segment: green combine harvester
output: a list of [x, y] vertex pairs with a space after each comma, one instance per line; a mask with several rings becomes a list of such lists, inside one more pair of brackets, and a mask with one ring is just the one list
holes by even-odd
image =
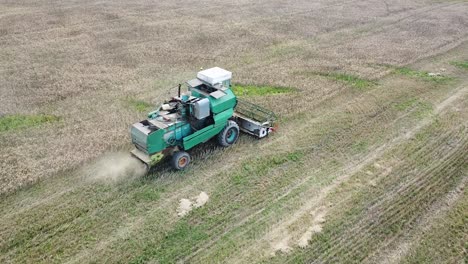
[[224, 148], [235, 143], [239, 136], [240, 131], [250, 134], [258, 138], [263, 138], [273, 131], [273, 124], [275, 120], [274, 113], [259, 106], [248, 102], [239, 100], [231, 89], [231, 82], [232, 72], [216, 67], [198, 72], [197, 78], [187, 81], [188, 92], [181, 94], [181, 86], [179, 84], [178, 95], [165, 102], [156, 110], [149, 113], [147, 119], [132, 125], [131, 130], [132, 141], [136, 148], [130, 153], [147, 165], [148, 170], [157, 163], [167, 157], [171, 157], [171, 166], [178, 170], [183, 170], [189, 165], [191, 158], [187, 151], [198, 145], [207, 141], [216, 136], [218, 144]]

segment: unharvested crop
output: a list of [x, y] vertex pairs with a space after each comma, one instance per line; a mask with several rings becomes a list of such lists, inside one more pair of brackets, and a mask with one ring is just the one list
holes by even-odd
[[395, 73], [415, 78], [418, 78], [425, 81], [429, 81], [437, 83], [444, 83], [453, 80], [453, 78], [448, 76], [445, 76], [440, 73], [432, 73], [424, 71], [419, 71], [411, 69], [407, 67], [401, 67], [396, 69], [395, 68]]
[[131, 98], [129, 98], [124, 101], [128, 106], [135, 110], [139, 112], [148, 112], [154, 108], [154, 106], [153, 105], [149, 103], [144, 101]]
[[332, 80], [344, 83], [353, 87], [357, 89], [362, 90], [373, 86], [377, 84], [375, 81], [365, 79], [354, 75], [337, 72], [325, 72], [327, 73], [319, 72], [297, 72], [294, 74], [299, 75], [307, 76], [311, 77], [316, 76], [320, 76], [325, 77]]
[[0, 117], [0, 132], [5, 131], [21, 129], [28, 128], [33, 128], [40, 125], [45, 123], [54, 122], [60, 120], [59, 116], [40, 114], [42, 115], [22, 115], [16, 114], [18, 115], [5, 115]]
[[451, 62], [451, 64], [462, 69], [468, 70], [466, 69], [468, 69], [468, 61], [455, 61]]
[[377, 84], [373, 81], [367, 80], [353, 75], [341, 73], [318, 73], [318, 75], [327, 77], [328, 78], [348, 84], [358, 89], [365, 89], [372, 86]]
[[295, 91], [295, 89], [287, 87], [282, 87], [266, 86], [248, 85], [234, 84], [232, 89], [237, 96], [260, 96], [276, 94], [290, 93]]

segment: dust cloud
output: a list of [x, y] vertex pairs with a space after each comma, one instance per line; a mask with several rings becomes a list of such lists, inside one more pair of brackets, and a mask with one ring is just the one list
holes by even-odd
[[133, 179], [144, 176], [146, 172], [146, 168], [144, 164], [129, 153], [121, 152], [115, 152], [104, 155], [100, 158], [94, 163], [84, 169], [84, 174], [86, 178], [92, 181], [113, 183], [114, 182], [119, 182], [123, 180]]

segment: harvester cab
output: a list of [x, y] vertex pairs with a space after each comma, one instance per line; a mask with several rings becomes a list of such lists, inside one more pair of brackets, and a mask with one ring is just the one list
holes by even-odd
[[147, 165], [148, 169], [166, 157], [171, 157], [171, 164], [174, 169], [181, 170], [187, 167], [191, 160], [190, 155], [186, 152], [197, 145], [205, 142], [216, 136], [218, 144], [225, 148], [237, 142], [240, 131], [250, 134], [258, 138], [266, 137], [272, 130], [275, 119], [274, 113], [259, 106], [248, 102], [239, 100], [231, 89], [231, 82], [232, 72], [216, 67], [198, 72], [197, 78], [187, 81], [187, 91], [182, 93], [180, 84], [177, 95], [166, 101], [157, 109], [149, 113], [147, 119], [132, 125], [131, 130], [132, 142], [136, 147], [131, 153]]

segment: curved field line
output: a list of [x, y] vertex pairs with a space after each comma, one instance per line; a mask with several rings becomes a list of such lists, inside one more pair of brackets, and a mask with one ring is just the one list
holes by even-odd
[[[360, 224], [365, 222], [365, 219], [361, 219], [355, 226], [355, 227], [347, 232], [350, 236], [343, 236], [342, 240], [341, 241], [345, 240], [345, 244], [357, 246], [360, 242], [360, 241], [364, 241], [366, 236], [370, 236], [372, 234], [364, 233], [364, 236], [359, 236], [359, 240], [356, 237], [357, 243], [350, 237], [354, 237], [351, 234], [361, 233], [358, 231], [365, 229], [367, 226]], [[373, 215], [369, 212], [369, 219], [373, 217], [378, 219], [378, 216], [388, 211], [395, 206], [390, 206], [390, 208], [388, 208], [377, 215]], [[338, 243], [338, 245], [334, 244], [336, 245], [327, 251], [331, 251], [338, 252], [337, 248], [342, 243]], [[403, 186], [408, 187], [414, 186], [415, 181], [411, 180], [411, 181]], [[418, 179], [419, 179], [423, 178], [427, 174], [420, 173], [421, 177], [414, 177]], [[437, 169], [437, 167], [441, 165], [440, 164], [436, 164], [436, 166], [431, 168], [431, 170], [433, 169]], [[443, 179], [439, 179], [438, 182], [443, 182]], [[455, 153], [456, 151], [449, 153], [448, 155]], [[424, 186], [421, 187], [417, 189], [420, 189], [426, 187]], [[371, 225], [374, 225], [374, 222], [370, 222]], [[390, 198], [386, 199], [384, 200], [390, 200]], [[347, 239], [344, 239], [344, 237], [347, 237]], [[407, 199], [411, 199], [409, 198], [404, 198]], [[427, 181], [424, 182], [428, 182], [428, 178]], [[393, 221], [394, 222], [397, 220]]]
[[[229, 230], [225, 230], [225, 232], [219, 237], [210, 241], [208, 244], [202, 247], [197, 249], [194, 253], [184, 259], [186, 260], [191, 259], [203, 250], [210, 247], [214, 244], [223, 236], [232, 230], [231, 227]], [[397, 144], [399, 142], [396, 142], [407, 138], [412, 133], [414, 133], [422, 127], [428, 124], [423, 122], [423, 123], [417, 125], [417, 127], [406, 134], [402, 136], [398, 137], [398, 140], [392, 140], [393, 144]], [[261, 209], [250, 215], [234, 226], [233, 228], [235, 228], [249, 221], [254, 217], [259, 214], [263, 212], [264, 208], [261, 208]], [[290, 193], [290, 189], [285, 193], [286, 194], [279, 197], [278, 196], [278, 200], [283, 198]], [[307, 179], [299, 182], [300, 183], [295, 185], [295, 187], [302, 185], [305, 181], [306, 183]], [[238, 261], [242, 261], [238, 258], [237, 259]]]
[[[354, 234], [358, 233], [365, 227], [361, 225], [366, 221], [365, 219], [361, 219], [358, 223], [356, 223], [354, 228], [348, 231], [349, 234]], [[422, 148], [420, 150], [415, 153], [419, 153], [416, 155], [422, 157], [427, 157], [428, 153], [424, 152], [421, 152]], [[336, 251], [337, 247], [340, 247], [340, 242], [333, 247], [326, 251], [329, 251], [327, 252], [333, 251], [337, 252]], [[404, 188], [404, 186], [411, 186], [411, 184], [415, 182], [411, 179], [410, 178], [410, 182], [404, 185], [402, 188]], [[405, 166], [399, 169], [399, 171], [405, 171], [409, 168]], [[378, 197], [376, 201], [379, 203], [383, 203], [381, 197]], [[343, 243], [352, 244], [356, 244], [356, 242], [345, 242]], [[434, 148], [426, 148], [428, 147], [422, 149], [427, 149], [430, 151]], [[383, 199], [385, 200], [389, 200], [389, 198], [387, 197]], [[378, 215], [372, 215], [372, 217], [378, 217]], [[411, 166], [411, 163], [406, 165]], [[344, 238], [343, 238], [345, 240], [349, 240]], [[393, 172], [391, 173], [395, 173], [397, 172]], [[371, 204], [374, 202], [370, 202]], [[364, 237], [360, 237], [361, 239]], [[418, 177], [415, 178], [419, 179]], [[326, 254], [325, 251], [324, 254]], [[388, 193], [391, 191], [387, 192]], [[392, 197], [394, 196], [393, 194]]]
[[463, 177], [459, 184], [443, 198], [434, 203], [420, 219], [417, 224], [417, 226], [412, 232], [406, 233], [403, 236], [384, 245], [377, 251], [375, 255], [367, 259], [366, 262], [373, 263], [379, 262], [384, 264], [399, 263], [418, 242], [426, 232], [431, 229], [435, 221], [442, 219], [461, 197], [463, 193], [462, 191], [465, 187], [468, 180], [468, 177]]

